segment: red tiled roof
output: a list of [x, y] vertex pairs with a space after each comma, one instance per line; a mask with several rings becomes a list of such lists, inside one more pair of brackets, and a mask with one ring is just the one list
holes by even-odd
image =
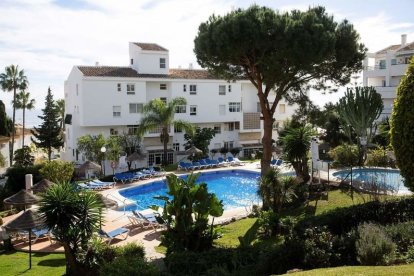
[[414, 50], [414, 42], [412, 42], [408, 44], [404, 47], [398, 50], [398, 52], [405, 51], [409, 51]]
[[139, 46], [142, 50], [157, 51], [168, 51], [167, 49], [157, 44], [153, 43], [142, 43], [136, 42], [135, 45]]
[[402, 45], [400, 44], [395, 44], [397, 45], [392, 45], [385, 48], [375, 53], [378, 54], [385, 54], [387, 51], [392, 50], [396, 50]]
[[221, 79], [214, 76], [206, 70], [194, 69], [170, 69], [168, 75], [164, 74], [138, 74], [135, 70], [130, 67], [124, 67], [102, 66], [78, 66], [78, 69], [82, 72], [84, 76], [97, 77], [116, 77], [139, 78], [156, 78], [179, 79]]

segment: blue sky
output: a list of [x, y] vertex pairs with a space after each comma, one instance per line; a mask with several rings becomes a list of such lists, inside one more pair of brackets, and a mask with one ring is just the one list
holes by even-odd
[[[196, 66], [196, 59], [193, 53], [193, 41], [200, 23], [206, 21], [212, 13], [222, 15], [238, 7], [246, 8], [254, 3], [285, 11], [293, 9], [306, 9], [310, 6], [322, 5], [326, 7], [328, 13], [333, 14], [337, 21], [348, 19], [356, 28], [360, 34], [362, 42], [372, 51], [377, 51], [391, 44], [399, 44], [401, 33], [407, 34], [409, 42], [414, 41], [414, 18], [412, 14], [414, 7], [414, 0], [387, 1], [365, 0], [328, 0], [310, 1], [282, 0], [257, 1], [207, 0], [95, 0], [0, 0], [0, 31], [0, 70], [11, 64], [17, 64], [25, 70], [30, 82], [29, 92], [36, 98], [38, 112], [43, 106], [48, 86], [50, 86], [56, 98], [63, 98], [64, 81], [74, 65], [94, 65], [97, 61], [102, 65], [112, 65], [123, 66], [128, 65], [128, 42], [133, 41], [158, 43], [170, 50], [170, 67], [188, 67], [189, 62]], [[316, 92], [311, 98], [318, 98], [318, 103], [337, 99], [340, 95], [321, 96]], [[0, 99], [10, 104], [12, 94], [0, 91]]]

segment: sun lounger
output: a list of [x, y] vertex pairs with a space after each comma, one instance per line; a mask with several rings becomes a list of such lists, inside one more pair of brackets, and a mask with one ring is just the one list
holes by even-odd
[[211, 168], [211, 165], [210, 164], [205, 161], [207, 160], [202, 159], [200, 160], [199, 161], [200, 165], [204, 166], [206, 168]]
[[83, 183], [79, 183], [78, 186], [78, 188], [86, 190], [98, 190], [103, 188], [101, 187], [95, 186], [91, 186], [87, 184]]
[[[32, 240], [30, 241], [32, 245], [33, 244], [36, 243], [38, 239], [43, 238], [48, 238], [49, 242], [52, 243], [50, 231], [49, 229], [32, 229], [31, 232], [32, 232], [31, 236]], [[24, 238], [25, 240], [29, 240], [29, 235], [28, 231], [19, 231], [18, 234], [19, 236]]]
[[190, 163], [182, 162], [183, 161], [179, 162], [178, 167], [180, 169], [188, 171], [188, 170], [192, 169], [192, 165]]
[[196, 169], [202, 169], [206, 167], [202, 165], [198, 162], [192, 162], [193, 167]]
[[154, 230], [156, 229], [154, 224], [148, 221], [136, 216], [137, 215], [132, 215], [134, 216], [127, 216], [132, 226], [139, 228], [145, 229], [147, 228], [151, 228]]
[[209, 165], [210, 163], [210, 167], [218, 167], [219, 165], [218, 161], [216, 160], [209, 159], [205, 159], [205, 160]]
[[221, 157], [220, 158], [219, 156], [218, 161], [219, 166], [229, 166], [230, 164], [230, 163], [226, 161]]
[[162, 226], [158, 221], [155, 214], [154, 213], [145, 215], [141, 213], [134, 210], [132, 212], [135, 217], [144, 221], [147, 223], [151, 224], [155, 231], [155, 229]]
[[114, 238], [115, 238], [118, 236], [125, 235], [124, 240], [128, 237], [130, 230], [126, 228], [121, 227], [108, 232], [107, 232], [103, 230], [102, 229], [98, 232], [101, 237], [109, 239], [108, 240], [108, 244], [110, 244]]

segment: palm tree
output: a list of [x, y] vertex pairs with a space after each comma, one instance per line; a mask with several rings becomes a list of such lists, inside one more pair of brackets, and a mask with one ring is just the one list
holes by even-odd
[[[13, 91], [13, 103], [16, 99], [16, 90], [24, 90], [28, 87], [28, 82], [27, 78], [24, 73], [24, 69], [19, 71], [18, 66], [11, 65], [5, 68], [5, 73], [0, 74], [0, 84], [3, 91], [9, 92]], [[13, 104], [12, 132], [12, 140], [10, 148], [10, 164], [12, 164], [14, 152], [15, 128], [15, 112], [16, 108]]]
[[86, 250], [88, 242], [91, 238], [93, 233], [99, 229], [100, 222], [102, 217], [101, 213], [102, 205], [101, 201], [94, 192], [87, 191], [80, 193], [69, 183], [60, 183], [50, 188], [44, 193], [40, 203], [39, 211], [45, 219], [47, 227], [51, 229], [57, 241], [61, 243], [65, 251], [66, 263], [66, 275], [88, 275], [88, 270], [76, 259], [76, 255], [82, 250]]
[[22, 148], [24, 148], [25, 127], [25, 111], [34, 109], [35, 101], [35, 99], [30, 99], [30, 94], [28, 91], [27, 93], [23, 90], [17, 94], [14, 103], [13, 101], [13, 106], [18, 109], [22, 109], [23, 111], [23, 125], [22, 144]]
[[259, 178], [259, 186], [258, 195], [262, 198], [263, 202], [263, 210], [267, 210], [271, 209], [275, 213], [280, 213], [284, 203], [288, 203], [292, 201], [296, 196], [294, 191], [294, 187], [297, 183], [295, 178], [291, 176], [281, 176], [279, 169], [272, 169], [263, 177]]
[[174, 98], [169, 102], [167, 103], [159, 99], [154, 99], [144, 106], [144, 116], [141, 120], [140, 127], [138, 131], [138, 135], [143, 136], [145, 132], [151, 131], [156, 129], [160, 127], [161, 129], [160, 139], [164, 146], [163, 165], [168, 165], [167, 154], [167, 147], [169, 140], [169, 128], [172, 124], [176, 128], [184, 129], [188, 133], [193, 133], [193, 125], [187, 121], [179, 120], [174, 120], [174, 115], [176, 111], [176, 107], [182, 105], [186, 105], [186, 99], [182, 97]]
[[60, 123], [60, 127], [63, 131], [65, 128], [64, 120], [65, 114], [65, 100], [63, 99], [58, 99], [60, 100], [56, 100], [56, 107], [60, 118], [59, 119]]
[[284, 135], [281, 139], [283, 151], [283, 159], [292, 165], [295, 171], [297, 176], [302, 178], [306, 183], [310, 178], [308, 164], [308, 153], [310, 149], [310, 145], [312, 136], [315, 135], [315, 131], [313, 129], [309, 124], [304, 126], [294, 127], [287, 129]]

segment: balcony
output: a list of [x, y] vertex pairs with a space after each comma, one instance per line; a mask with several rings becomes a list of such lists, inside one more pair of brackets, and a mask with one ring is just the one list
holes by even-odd
[[403, 63], [401, 64], [396, 64], [391, 66], [390, 69], [390, 76], [401, 76], [405, 74], [406, 69], [408, 65]]
[[261, 113], [259, 112], [250, 112], [246, 113], [243, 113], [243, 130], [255, 130], [260, 129], [260, 117]]
[[396, 92], [397, 86], [376, 86], [375, 88], [377, 92], [381, 95], [382, 98], [387, 99], [394, 99], [396, 96]]

